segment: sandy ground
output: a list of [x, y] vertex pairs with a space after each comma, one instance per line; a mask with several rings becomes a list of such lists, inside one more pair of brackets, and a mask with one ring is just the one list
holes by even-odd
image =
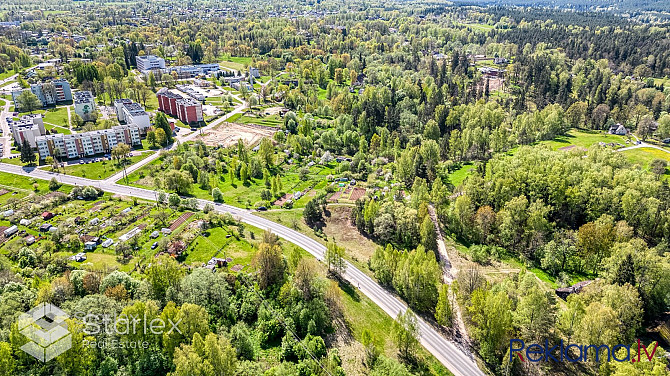
[[237, 143], [238, 139], [242, 139], [246, 145], [255, 145], [264, 137], [271, 137], [275, 132], [275, 130], [263, 127], [256, 127], [251, 125], [247, 125], [232, 123], [224, 123], [208, 131], [202, 136], [198, 136], [197, 139], [202, 139], [207, 146], [221, 146], [226, 147], [234, 145]]

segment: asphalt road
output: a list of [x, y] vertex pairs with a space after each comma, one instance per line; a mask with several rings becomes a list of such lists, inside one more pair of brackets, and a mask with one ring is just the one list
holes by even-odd
[[[454, 374], [458, 376], [477, 376], [485, 374], [477, 367], [472, 355], [458, 348], [453, 342], [446, 339], [436, 330], [419, 317], [420, 341], [423, 346]], [[205, 200], [198, 200], [200, 205], [212, 204], [217, 212], [229, 213], [242, 222], [264, 229], [270, 230], [285, 240], [303, 248], [319, 260], [323, 260], [326, 249], [324, 245], [309, 237], [285, 226], [255, 215], [251, 211], [223, 204], [218, 204]], [[157, 191], [120, 185], [104, 180], [92, 180], [84, 178], [54, 173], [34, 168], [27, 168], [10, 164], [0, 163], [0, 171], [46, 180], [54, 178], [65, 184], [84, 186], [89, 185], [97, 187], [107, 192], [156, 201]], [[404, 312], [407, 308], [405, 304], [378, 284], [371, 278], [347, 262], [347, 269], [343, 277], [354, 286], [359, 287], [360, 291], [367, 296], [393, 318], [397, 317], [399, 312]]]

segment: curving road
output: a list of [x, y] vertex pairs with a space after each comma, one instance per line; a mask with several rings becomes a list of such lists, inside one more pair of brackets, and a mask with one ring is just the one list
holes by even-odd
[[[435, 329], [419, 317], [420, 341], [424, 347], [455, 375], [460, 376], [483, 376], [484, 374], [478, 367], [472, 355], [457, 347], [453, 342], [446, 339]], [[303, 248], [318, 259], [323, 260], [326, 249], [324, 245], [309, 237], [285, 226], [257, 216], [247, 210], [223, 204], [218, 204], [205, 200], [198, 200], [201, 207], [207, 204], [212, 204], [217, 212], [229, 213], [242, 222], [264, 229], [268, 229], [287, 241]], [[97, 187], [107, 192], [155, 201], [158, 193], [152, 190], [125, 186], [113, 183], [108, 180], [93, 180], [74, 176], [64, 175], [34, 168], [27, 168], [10, 164], [0, 163], [0, 171], [45, 180], [49, 180], [55, 177], [59, 181], [65, 184], [84, 186], [88, 185]], [[354, 286], [358, 286], [361, 292], [367, 296], [393, 318], [407, 309], [406, 305], [353, 265], [348, 262], [344, 278]]]

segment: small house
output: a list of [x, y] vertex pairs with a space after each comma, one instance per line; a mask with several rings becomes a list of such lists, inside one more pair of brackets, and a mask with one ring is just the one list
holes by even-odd
[[98, 217], [94, 218], [89, 221], [89, 225], [94, 226], [96, 225], [101, 221], [97, 218]]
[[87, 241], [89, 242], [85, 242], [84, 246], [84, 250], [89, 251], [94, 251], [97, 247], [97, 243], [93, 241]]
[[30, 235], [24, 238], [25, 244], [29, 246], [30, 245], [34, 244], [36, 240], [34, 236]]
[[13, 215], [14, 213], [15, 212], [11, 209], [8, 210], [2, 213], [4, 217], [9, 217]]
[[70, 259], [77, 262], [81, 262], [86, 261], [87, 257], [85, 253], [79, 253], [74, 256], [73, 255]]
[[111, 246], [112, 244], [113, 246], [114, 241], [111, 239], [107, 239], [102, 243], [102, 247], [107, 248]]
[[4, 230], [4, 236], [7, 238], [17, 233], [18, 231], [18, 227], [15, 225], [12, 226]]
[[594, 281], [588, 280], [586, 281], [582, 281], [575, 284], [571, 286], [563, 288], [559, 288], [555, 290], [555, 292], [561, 299], [566, 300], [569, 295], [581, 292], [583, 288], [587, 286], [593, 282]]
[[55, 215], [51, 212], [45, 212], [41, 214], [43, 220], [48, 220], [53, 218], [54, 216]]
[[228, 265], [228, 261], [226, 259], [213, 257], [213, 258], [210, 259], [207, 264], [209, 265], [213, 265], [218, 268], [225, 267]]
[[29, 219], [25, 219], [25, 218], [20, 220], [19, 224], [23, 226], [29, 226], [31, 224], [31, 220]]
[[609, 129], [609, 133], [612, 134], [624, 136], [628, 134], [628, 131], [622, 124], [618, 123], [617, 124], [613, 124]]
[[52, 225], [48, 223], [44, 223], [39, 227], [39, 231], [42, 232], [47, 232], [53, 227]]
[[150, 235], [151, 238], [154, 239], [158, 238], [160, 236], [160, 232], [158, 231], [153, 231]]
[[51, 226], [48, 230], [48, 232], [53, 233], [59, 230], [58, 229], [58, 228], [54, 226]]
[[161, 231], [164, 235], [170, 235], [172, 231], [168, 228], [162, 228]]
[[122, 214], [126, 214], [130, 212], [131, 210], [131, 208], [129, 207], [121, 211]]

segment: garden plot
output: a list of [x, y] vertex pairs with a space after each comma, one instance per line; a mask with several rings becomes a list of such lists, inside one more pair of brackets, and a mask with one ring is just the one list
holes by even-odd
[[202, 136], [197, 136], [208, 146], [215, 146], [228, 147], [236, 144], [240, 138], [246, 145], [253, 145], [259, 142], [264, 137], [272, 137], [276, 130], [265, 127], [245, 124], [225, 123], [208, 131]]

